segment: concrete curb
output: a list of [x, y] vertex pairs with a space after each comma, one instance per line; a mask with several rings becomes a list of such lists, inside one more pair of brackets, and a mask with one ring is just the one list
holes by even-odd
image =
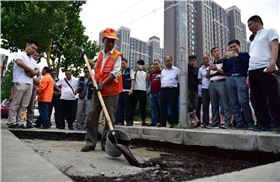
[[[187, 145], [217, 147], [223, 149], [229, 149], [245, 151], [256, 151], [267, 152], [280, 153], [280, 134], [277, 134], [269, 132], [257, 132], [245, 130], [217, 129], [184, 129], [164, 128], [136, 126], [116, 126], [115, 129], [120, 130], [126, 133], [133, 139], [142, 139], [154, 141], [168, 142], [170, 143]], [[24, 133], [24, 135], [30, 135], [29, 138], [32, 138], [32, 135], [37, 132], [52, 133], [54, 138], [58, 138], [67, 139], [75, 138], [83, 141], [85, 135], [85, 131], [60, 130], [56, 129], [36, 129], [16, 129], [19, 131]], [[38, 138], [37, 136], [34, 137]]]
[[211, 146], [220, 148], [225, 149], [233, 149], [245, 151], [256, 151], [269, 152], [280, 153], [280, 135], [268, 132], [258, 132], [238, 130], [234, 130], [226, 129], [228, 130], [218, 129], [175, 129], [167, 128], [145, 127], [141, 127], [135, 126], [131, 127], [123, 126], [116, 126], [116, 129], [120, 130], [126, 133], [133, 139], [142, 139], [158, 141], [173, 143], [177, 144], [192, 145], [207, 146]]

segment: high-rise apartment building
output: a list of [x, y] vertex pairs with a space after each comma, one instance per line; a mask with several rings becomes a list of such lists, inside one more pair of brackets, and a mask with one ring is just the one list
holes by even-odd
[[229, 41], [229, 33], [227, 11], [215, 2], [212, 2], [212, 6], [213, 28], [213, 38], [214, 46], [220, 48], [222, 53], [226, 52], [228, 50], [228, 46], [227, 45]]
[[211, 47], [212, 49], [214, 45], [213, 26], [212, 6], [212, 1], [210, 0], [207, 0], [203, 1], [195, 1], [194, 3], [196, 11], [197, 11], [196, 16], [196, 24], [197, 26], [195, 31], [197, 36], [196, 37], [196, 53], [198, 62], [201, 63], [203, 54], [208, 53], [210, 53]]
[[134, 68], [136, 64], [137, 61], [141, 59], [145, 61], [145, 64], [148, 64], [149, 62], [149, 46], [148, 42], [147, 42], [134, 38], [131, 37], [130, 40], [130, 49], [129, 66], [132, 68]]
[[147, 63], [151, 64], [153, 61], [153, 60], [157, 59], [161, 60], [162, 58], [162, 51], [160, 47], [160, 38], [155, 36], [151, 36], [153, 37], [150, 37], [148, 42], [149, 46], [149, 62]]
[[235, 39], [239, 40], [241, 45], [241, 51], [248, 51], [247, 41], [246, 32], [246, 26], [245, 24], [241, 22], [241, 11], [238, 7], [234, 6], [230, 7], [231, 8], [226, 9], [228, 17], [229, 26], [229, 30], [230, 34], [229, 33], [230, 40]]
[[121, 27], [117, 30], [117, 34], [118, 40], [116, 42], [116, 49], [122, 52], [122, 54], [124, 58], [129, 59], [130, 55], [130, 29], [122, 26], [123, 27]]
[[[235, 6], [225, 9], [213, 1], [211, 0], [205, 0], [201, 1], [189, 0], [187, 3], [187, 22], [188, 54], [196, 54], [199, 65], [202, 61], [203, 54], [208, 53], [210, 54], [211, 48], [215, 47], [219, 47], [223, 53], [224, 52], [227, 51], [228, 47], [227, 45], [230, 39], [238, 39], [241, 43], [241, 51], [247, 51], [246, 36], [246, 29], [245, 25], [241, 21], [241, 17], [240, 10]], [[176, 30], [178, 30], [178, 23], [176, 17], [176, 5], [179, 3], [176, 1], [165, 1], [164, 4], [164, 54], [174, 56], [176, 51], [175, 49], [177, 46], [176, 41], [179, 37], [176, 36]]]

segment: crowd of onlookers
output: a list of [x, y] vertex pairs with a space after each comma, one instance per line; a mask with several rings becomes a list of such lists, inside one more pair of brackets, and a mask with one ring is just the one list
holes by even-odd
[[[197, 64], [197, 59], [195, 55], [188, 55], [188, 70], [187, 74], [188, 80], [188, 98], [187, 102], [188, 108], [188, 122], [191, 127], [234, 129], [244, 129], [268, 131], [275, 130], [279, 131], [280, 113], [280, 99], [276, 69], [276, 62], [278, 47], [278, 34], [272, 29], [264, 29], [261, 17], [253, 16], [248, 21], [248, 25], [253, 34], [249, 53], [240, 51], [240, 42], [232, 39], [228, 44], [229, 52], [222, 53], [219, 47], [214, 47], [209, 50], [210, 54], [204, 54], [201, 66]], [[51, 117], [54, 109], [54, 119], [56, 128], [65, 129], [65, 120], [69, 129], [84, 130], [88, 113], [95, 105], [92, 100], [95, 89], [87, 66], [83, 70], [83, 74], [78, 80], [72, 77], [71, 70], [65, 71], [65, 78], [58, 80], [57, 72], [46, 67], [43, 68], [41, 74], [35, 60], [38, 60], [38, 44], [32, 41], [27, 44], [25, 52], [17, 53], [13, 70], [13, 94], [9, 112], [9, 120], [8, 125], [12, 128], [36, 127], [51, 128]], [[170, 56], [165, 56], [162, 62], [156, 58], [151, 65], [146, 65], [144, 60], [137, 61], [135, 68], [130, 68], [126, 59], [122, 57], [121, 66], [114, 79], [121, 82], [122, 88], [119, 93], [115, 119], [113, 122], [117, 125], [133, 126], [135, 118], [137, 106], [139, 106], [139, 114], [142, 126], [148, 126], [167, 127], [167, 121], [172, 128], [179, 127], [179, 80], [181, 76], [179, 68], [174, 65], [174, 59]], [[33, 112], [35, 99], [38, 103], [40, 116], [37, 120], [33, 121]], [[147, 99], [149, 99], [151, 122], [147, 122]], [[23, 125], [23, 114], [27, 107], [27, 125]], [[102, 89], [103, 85], [98, 84], [98, 89]], [[100, 120], [104, 117], [101, 113]]]

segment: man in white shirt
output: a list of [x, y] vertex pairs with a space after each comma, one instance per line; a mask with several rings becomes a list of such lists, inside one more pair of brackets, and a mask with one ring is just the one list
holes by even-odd
[[73, 130], [73, 122], [75, 121], [75, 117], [76, 113], [75, 114], [76, 97], [77, 93], [78, 81], [77, 80], [72, 78], [72, 74], [71, 71], [67, 70], [65, 73], [66, 78], [62, 79], [57, 82], [56, 81], [56, 85], [60, 87], [61, 89], [60, 106], [61, 104], [61, 119], [59, 123], [58, 122], [59, 126], [56, 127], [59, 129], [64, 129], [65, 127], [65, 118], [68, 122], [68, 128], [71, 130]]
[[203, 125], [202, 127], [204, 128], [209, 125], [209, 113], [210, 97], [208, 88], [210, 82], [208, 78], [206, 78], [206, 75], [208, 71], [209, 67], [209, 61], [210, 61], [208, 53], [203, 56], [203, 65], [200, 67], [198, 75], [198, 79], [201, 80], [202, 86], [201, 85], [202, 89], [201, 91], [202, 96], [202, 100], [203, 120]]
[[146, 121], [145, 123], [146, 115], [146, 111], [147, 93], [147, 87], [146, 89], [147, 83], [147, 74], [145, 70], [144, 72], [144, 67], [145, 63], [143, 60], [139, 60], [138, 62], [137, 60], [137, 67], [135, 73], [135, 79], [133, 87], [133, 111], [132, 118], [134, 118], [135, 111], [138, 103], [139, 102], [140, 109], [140, 113], [142, 124], [142, 126], [147, 126]]
[[279, 37], [276, 31], [272, 29], [264, 29], [262, 19], [257, 15], [256, 15], [249, 18], [247, 23], [250, 30], [255, 36], [253, 41], [251, 42], [250, 47], [249, 73], [250, 93], [253, 108], [254, 108], [257, 120], [257, 130], [271, 130], [271, 119], [269, 116], [269, 110], [270, 110], [279, 127], [280, 123], [280, 96], [277, 87], [277, 81], [273, 74], [276, 70], [276, 61], [278, 53], [278, 44]]
[[8, 122], [9, 128], [25, 128], [24, 123], [23, 115], [26, 110], [28, 105], [31, 98], [33, 85], [33, 76], [40, 74], [36, 61], [30, 56], [36, 53], [38, 49], [38, 43], [33, 41], [29, 41], [26, 46], [25, 52], [18, 52], [14, 59], [15, 61], [13, 68], [13, 93], [11, 102], [9, 107], [9, 111]]
[[170, 126], [171, 128], [176, 126], [177, 125], [178, 125], [179, 116], [178, 109], [178, 94], [179, 96], [178, 85], [179, 73], [180, 73], [179, 69], [173, 65], [173, 60], [171, 56], [165, 56], [164, 60], [165, 66], [161, 73], [161, 81], [160, 102], [160, 118], [161, 122], [159, 126], [161, 127], [165, 127], [166, 125], [166, 121], [168, 117], [168, 106], [171, 111], [171, 114], [169, 118]]
[[[29, 104], [27, 108], [27, 115], [26, 119], [27, 123], [26, 124], [26, 128], [33, 128], [34, 116], [34, 110], [36, 101], [34, 100], [36, 100], [37, 92], [37, 86], [38, 86], [41, 79], [41, 73], [39, 76], [33, 77], [33, 85], [32, 94]], [[35, 52], [32, 56], [34, 60], [38, 63], [39, 57], [39, 53], [37, 52]], [[39, 66], [38, 67], [39, 69]]]

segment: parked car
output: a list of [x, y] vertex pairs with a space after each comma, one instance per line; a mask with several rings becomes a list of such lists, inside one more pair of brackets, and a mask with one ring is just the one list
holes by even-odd
[[8, 114], [10, 102], [8, 99], [4, 99], [1, 104], [1, 118], [8, 118]]
[[[4, 99], [1, 104], [1, 118], [8, 118], [8, 116], [10, 101], [8, 99]], [[38, 104], [36, 103], [35, 102], [34, 113], [34, 120], [36, 120], [39, 116]], [[24, 115], [24, 119], [26, 120], [26, 112]]]

